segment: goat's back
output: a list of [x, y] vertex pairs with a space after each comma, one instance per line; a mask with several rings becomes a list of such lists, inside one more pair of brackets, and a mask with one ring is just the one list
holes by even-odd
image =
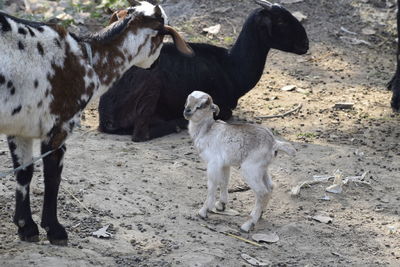
[[195, 137], [194, 143], [201, 153], [201, 157], [208, 162], [213, 160], [216, 158], [224, 159], [224, 164], [239, 166], [247, 159], [257, 157], [261, 161], [268, 161], [275, 153], [274, 149], [276, 144], [275, 138], [272, 132], [267, 128], [258, 125], [248, 124], [231, 124], [221, 121], [216, 121], [206, 133]]
[[187, 95], [196, 90], [201, 90], [211, 95], [217, 104], [233, 108], [237, 105], [236, 101], [230, 101], [230, 97], [234, 98], [234, 87], [227, 71], [228, 57], [228, 49], [206, 44], [189, 43], [195, 53], [195, 57], [187, 57], [178, 52], [173, 44], [167, 43], [163, 46], [159, 60], [149, 70], [133, 67], [126, 72], [121, 79], [114, 84], [110, 90], [101, 97], [99, 106], [100, 120], [100, 127], [111, 120], [115, 128], [126, 127], [132, 124], [137, 117], [144, 117], [148, 114], [157, 114], [161, 119], [168, 120], [182, 118], [182, 114]]

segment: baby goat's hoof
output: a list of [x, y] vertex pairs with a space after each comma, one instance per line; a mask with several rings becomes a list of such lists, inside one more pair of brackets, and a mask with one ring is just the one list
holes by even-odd
[[240, 227], [241, 231], [248, 233], [249, 232], [253, 229], [255, 225], [252, 221], [247, 221], [249, 222], [246, 222]]
[[219, 211], [225, 211], [226, 207], [226, 203], [219, 201], [217, 201], [215, 205], [216, 210]]
[[208, 215], [207, 217], [207, 209], [201, 209], [198, 213], [199, 216], [203, 219], [207, 219]]

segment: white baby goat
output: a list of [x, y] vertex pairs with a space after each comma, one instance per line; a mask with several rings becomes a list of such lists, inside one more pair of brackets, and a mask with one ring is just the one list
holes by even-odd
[[[207, 218], [207, 212], [213, 209], [214, 205], [217, 210], [224, 211], [228, 200], [228, 185], [230, 173], [230, 166], [238, 166], [246, 182], [255, 193], [256, 197], [256, 202], [251, 214], [251, 218], [241, 226], [241, 230], [247, 232], [251, 230], [259, 219], [271, 196], [273, 185], [270, 175], [268, 173], [268, 167], [272, 160], [277, 155], [277, 151], [282, 151], [293, 156], [296, 152], [292, 145], [288, 143], [276, 140], [270, 130], [257, 125], [245, 124], [229, 124], [222, 121], [215, 121], [213, 117], [214, 113], [218, 114], [219, 110], [218, 106], [214, 104], [210, 95], [200, 91], [194, 91], [188, 97], [185, 105], [184, 116], [189, 122], [189, 133], [201, 157], [207, 164], [208, 188], [207, 198], [203, 206], [199, 211], [199, 215], [203, 218]], [[220, 188], [220, 200], [216, 203], [216, 192], [218, 184]]]

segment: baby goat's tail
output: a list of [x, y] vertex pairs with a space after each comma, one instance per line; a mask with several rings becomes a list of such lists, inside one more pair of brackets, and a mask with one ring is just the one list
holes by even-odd
[[291, 156], [294, 156], [296, 154], [296, 150], [290, 143], [276, 140], [276, 142], [273, 148], [275, 152], [275, 156], [276, 156], [278, 151], [282, 151]]

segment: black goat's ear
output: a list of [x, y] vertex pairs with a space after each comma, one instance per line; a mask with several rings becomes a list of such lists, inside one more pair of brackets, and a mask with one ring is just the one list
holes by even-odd
[[218, 116], [220, 111], [219, 107], [215, 104], [212, 104], [211, 107], [212, 111], [214, 112], [216, 116]]

